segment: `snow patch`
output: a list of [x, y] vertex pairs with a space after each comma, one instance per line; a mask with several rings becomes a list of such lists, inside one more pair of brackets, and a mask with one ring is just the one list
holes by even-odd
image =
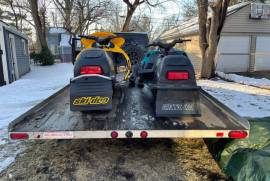
[[260, 118], [270, 116], [270, 91], [268, 90], [240, 84], [237, 83], [220, 80], [215, 81], [211, 80], [199, 80], [198, 83], [203, 89], [216, 98], [232, 110], [238, 114], [243, 117]]
[[[60, 64], [56, 64], [51, 66], [36, 66], [38, 65], [31, 66], [31, 71], [27, 74], [18, 80], [12, 83], [5, 86], [0, 87], [0, 172], [15, 160], [16, 155], [22, 151], [21, 147], [21, 142], [8, 141], [7, 136], [8, 131], [7, 128], [9, 123], [30, 109], [34, 106], [53, 94], [68, 84], [69, 84], [70, 79], [73, 75], [73, 65], [68, 63], [64, 63]], [[12, 154], [9, 152], [13, 152]], [[10, 151], [15, 150], [17, 151]]]
[[222, 78], [226, 80], [227, 80], [242, 84], [247, 85], [253, 86], [261, 88], [268, 89], [270, 90], [270, 80], [265, 78], [258, 79], [254, 78], [247, 77], [234, 74], [226, 74], [222, 72], [216, 72], [217, 75]]

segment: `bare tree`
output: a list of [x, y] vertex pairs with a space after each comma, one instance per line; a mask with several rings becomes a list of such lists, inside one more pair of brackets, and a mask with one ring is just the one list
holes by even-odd
[[[230, 0], [219, 0], [213, 1], [210, 3], [206, 0], [197, 0], [199, 13], [199, 35], [200, 39], [199, 39], [202, 58], [202, 64], [201, 77], [204, 78], [210, 78], [214, 76], [214, 62], [217, 49], [217, 47], [220, 37], [221, 32], [223, 27], [227, 12], [227, 9], [230, 2]], [[212, 8], [211, 9], [211, 15], [209, 18], [208, 16], [210, 13], [208, 13], [208, 7]]]
[[150, 3], [150, 0], [134, 0], [133, 2], [130, 0], [124, 0], [122, 1], [126, 4], [127, 8], [127, 13], [126, 15], [124, 24], [122, 30], [123, 32], [128, 31], [129, 31], [129, 26], [133, 15], [136, 10], [140, 5], [145, 3], [148, 6], [152, 7], [156, 7], [160, 5], [165, 2], [167, 2], [170, 0], [166, 0], [162, 1], [156, 0], [153, 4], [153, 0]]
[[181, 14], [186, 18], [190, 18], [199, 16], [198, 15], [198, 10], [197, 1], [195, 0], [184, 0], [182, 1], [181, 1], [183, 13]]
[[53, 0], [55, 5], [60, 13], [61, 16], [63, 20], [63, 26], [69, 33], [71, 35], [70, 38], [76, 36], [76, 34], [82, 34], [88, 30], [89, 26], [105, 17], [111, 1], [107, 0], [96, 1], [94, 0]]
[[15, 27], [18, 30], [27, 34], [31, 34], [31, 29], [29, 26], [29, 25], [33, 26], [33, 24], [29, 18], [29, 8], [26, 0], [0, 0], [0, 4], [3, 8], [3, 9], [1, 12], [1, 19], [3, 20], [10, 25]]

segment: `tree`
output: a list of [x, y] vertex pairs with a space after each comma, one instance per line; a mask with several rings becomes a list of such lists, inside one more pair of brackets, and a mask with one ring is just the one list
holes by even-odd
[[[201, 77], [204, 78], [210, 78], [214, 76], [214, 62], [217, 49], [217, 47], [220, 37], [221, 32], [223, 27], [227, 12], [227, 9], [230, 2], [230, 0], [218, 0], [210, 2], [207, 1], [209, 0], [197, 0], [199, 13], [199, 40], [202, 58], [202, 64]], [[208, 13], [208, 7], [211, 7], [211, 16], [208, 16], [210, 13]]]
[[46, 9], [44, 4], [41, 8], [39, 8], [37, 0], [28, 0], [31, 14], [33, 18], [34, 23], [37, 36], [37, 40], [39, 41], [41, 48], [42, 49], [48, 49], [48, 47], [46, 39]]
[[99, 1], [93, 0], [53, 0], [53, 1], [63, 20], [63, 26], [71, 36], [70, 39], [76, 36], [76, 34], [83, 34], [83, 33], [88, 31], [89, 27], [89, 26], [105, 17], [110, 6], [110, 1], [108, 0], [103, 0]]
[[195, 0], [184, 0], [180, 3], [182, 4], [183, 14], [182, 12], [183, 17], [188, 18], [197, 17], [198, 15], [198, 10], [197, 1]]
[[29, 26], [33, 26], [33, 24], [29, 18], [29, 8], [27, 5], [27, 1], [23, 0], [0, 0], [0, 4], [3, 9], [1, 10], [0, 11], [0, 18], [8, 24], [14, 27], [19, 31], [23, 32], [28, 35], [31, 35], [31, 27]]
[[155, 7], [160, 5], [165, 2], [167, 2], [170, 0], [166, 0], [162, 1], [156, 0], [153, 4], [153, 0], [152, 1], [151, 3], [149, 0], [134, 0], [133, 2], [130, 0], [124, 0], [122, 1], [126, 4], [127, 8], [127, 12], [124, 23], [122, 30], [122, 32], [130, 31], [129, 30], [129, 26], [133, 15], [135, 11], [140, 5], [145, 3], [147, 6], [151, 7]]

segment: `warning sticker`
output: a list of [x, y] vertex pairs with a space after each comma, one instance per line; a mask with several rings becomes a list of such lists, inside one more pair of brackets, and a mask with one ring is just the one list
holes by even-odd
[[73, 132], [68, 131], [66, 132], [44, 132], [42, 135], [42, 139], [69, 139], [74, 138], [74, 136]]

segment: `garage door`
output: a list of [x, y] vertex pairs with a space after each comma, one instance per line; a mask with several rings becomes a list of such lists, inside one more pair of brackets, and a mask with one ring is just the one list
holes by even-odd
[[269, 35], [268, 37], [259, 36], [261, 37], [257, 37], [256, 42], [256, 46], [255, 63], [255, 71], [261, 71], [270, 70], [270, 39]]
[[226, 72], [245, 72], [249, 70], [250, 48], [250, 37], [248, 36], [222, 36], [219, 43], [217, 51], [216, 62], [216, 70], [228, 73]]

